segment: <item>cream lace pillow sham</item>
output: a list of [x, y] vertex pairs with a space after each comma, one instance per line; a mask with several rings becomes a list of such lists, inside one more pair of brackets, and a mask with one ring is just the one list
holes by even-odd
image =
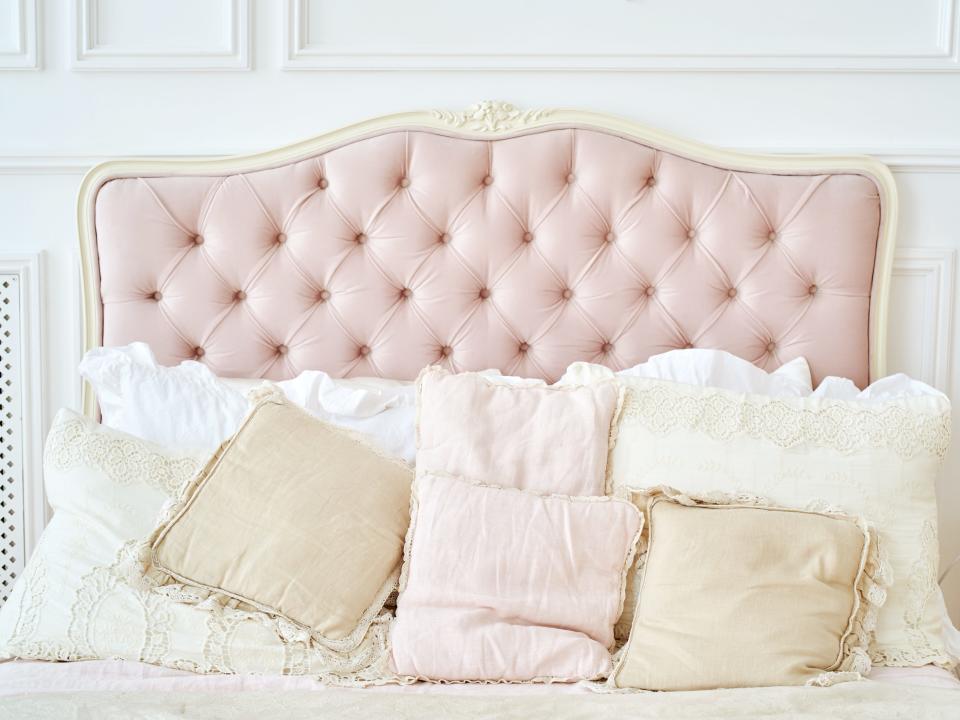
[[610, 681], [613, 686], [657, 690], [685, 690], [782, 685], [827, 684], [860, 677], [870, 671], [867, 644], [886, 591], [873, 580], [880, 573], [875, 536], [864, 521], [855, 518], [733, 502], [695, 500], [666, 489], [652, 493], [647, 505], [647, 548], [641, 564], [641, 585], [630, 637]]
[[252, 392], [253, 405], [243, 423], [184, 491], [179, 503], [150, 539], [152, 567], [145, 574], [162, 585], [171, 585], [180, 598], [240, 605], [242, 609], [261, 612], [277, 621], [277, 628], [284, 636], [313, 640], [328, 648], [345, 651], [358, 647], [395, 585], [399, 574], [404, 538], [409, 521], [409, 498], [413, 472], [409, 466], [379, 451], [356, 435], [318, 419], [288, 401], [276, 387]]
[[421, 372], [417, 382], [417, 470], [441, 472], [475, 480], [504, 479], [510, 486], [539, 492], [592, 496], [603, 495], [608, 454], [612, 440], [611, 427], [620, 410], [622, 394], [614, 380], [562, 387], [537, 384], [527, 386], [502, 384], [477, 373], [453, 374], [438, 366], [431, 366]]
[[[944, 647], [937, 593], [938, 544], [935, 481], [950, 439], [950, 405], [945, 396], [904, 397], [884, 402], [843, 401], [809, 398], [773, 398], [649, 379], [621, 378], [626, 394], [608, 472], [614, 492], [667, 485], [689, 494], [721, 492], [762, 496], [781, 506], [802, 509], [838, 508], [865, 518], [877, 528], [892, 571], [892, 588], [879, 618], [872, 658], [875, 664], [910, 666], [934, 663], [948, 667], [952, 662]], [[626, 610], [617, 630], [621, 639], [629, 626], [632, 596], [628, 595]]]
[[273, 629], [248, 613], [226, 608], [204, 613], [139, 586], [140, 575], [133, 548], [150, 533], [164, 504], [173, 499], [202, 463], [198, 459], [173, 453], [148, 442], [102, 426], [64, 409], [55, 418], [45, 447], [44, 474], [47, 497], [55, 513], [0, 613], [0, 658], [16, 657], [45, 660], [73, 660], [119, 658], [205, 673], [245, 673], [311, 675], [351, 674], [367, 668], [385, 652], [386, 622], [377, 622], [354, 652], [339, 653], [297, 641], [283, 642]]

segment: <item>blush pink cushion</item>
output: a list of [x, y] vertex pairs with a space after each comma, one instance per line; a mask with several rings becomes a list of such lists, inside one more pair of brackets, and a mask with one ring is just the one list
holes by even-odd
[[628, 502], [612, 498], [569, 498], [483, 485], [427, 473], [415, 480], [412, 515], [396, 618], [391, 634], [393, 666], [398, 675], [438, 680], [573, 680], [606, 676], [612, 670], [609, 649], [613, 643], [613, 625], [621, 611], [625, 576], [643, 522], [638, 510]]
[[418, 381], [417, 465], [425, 471], [440, 471], [479, 481], [495, 480], [496, 484], [530, 490], [571, 495], [604, 495], [611, 425], [618, 417], [622, 392], [613, 380], [588, 385], [557, 387], [504, 385], [474, 373], [452, 374], [436, 365], [423, 371]]

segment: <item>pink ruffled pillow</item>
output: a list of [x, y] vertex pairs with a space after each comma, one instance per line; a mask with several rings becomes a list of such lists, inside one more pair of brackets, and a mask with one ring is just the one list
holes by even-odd
[[611, 440], [611, 425], [617, 421], [622, 400], [622, 391], [614, 380], [572, 386], [512, 385], [475, 373], [452, 374], [437, 365], [424, 369], [418, 379], [417, 466], [420, 470], [444, 472], [473, 480], [497, 479], [497, 483], [534, 491], [572, 495], [605, 495], [607, 458]]
[[631, 503], [608, 497], [567, 497], [477, 484], [452, 477], [424, 473], [415, 480], [401, 589], [391, 636], [393, 670], [400, 676], [449, 681], [571, 681], [604, 677], [610, 674], [614, 624], [622, 609], [625, 578], [642, 525], [641, 514]]

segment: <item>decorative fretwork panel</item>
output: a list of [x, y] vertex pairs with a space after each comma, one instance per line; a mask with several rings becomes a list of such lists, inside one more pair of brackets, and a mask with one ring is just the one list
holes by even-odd
[[20, 289], [18, 275], [0, 274], [0, 604], [6, 601], [16, 579], [23, 568], [25, 544], [24, 522], [25, 518], [22, 456], [23, 422], [22, 411], [21, 336]]

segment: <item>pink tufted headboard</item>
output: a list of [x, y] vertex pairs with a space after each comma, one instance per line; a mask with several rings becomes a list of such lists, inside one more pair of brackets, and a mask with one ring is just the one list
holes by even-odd
[[485, 103], [463, 113], [411, 113], [374, 120], [281, 150], [249, 157], [214, 160], [119, 161], [100, 165], [85, 178], [80, 197], [87, 347], [147, 341], [164, 364], [197, 357], [223, 376], [287, 378], [304, 369], [322, 369], [338, 376], [370, 375], [412, 379], [424, 365], [441, 361], [454, 369], [500, 368], [506, 372], [554, 379], [573, 360], [590, 360], [621, 368], [666, 350], [691, 346], [726, 349], [768, 369], [803, 354], [817, 379], [829, 374], [849, 376], [862, 386], [883, 371], [883, 339], [896, 195], [888, 169], [869, 158], [752, 156], [712, 149], [605, 116], [571, 111], [520, 112], [506, 104]]

